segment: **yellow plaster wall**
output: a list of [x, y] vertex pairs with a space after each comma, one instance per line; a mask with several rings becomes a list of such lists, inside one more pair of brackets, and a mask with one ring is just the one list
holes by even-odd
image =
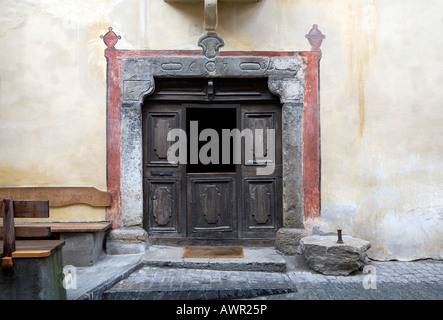
[[[369, 254], [374, 258], [408, 260], [422, 258], [442, 258], [443, 174], [443, 118], [441, 110], [443, 98], [443, 47], [443, 6], [439, 0], [329, 0], [263, 0], [252, 4], [219, 4], [218, 32], [227, 43], [221, 50], [271, 50], [275, 51], [310, 50], [305, 35], [315, 22], [327, 37], [322, 45], [323, 57], [321, 61], [321, 218], [317, 221], [310, 221], [307, 228], [317, 224], [326, 232], [342, 228], [343, 232], [369, 240], [373, 244]], [[87, 1], [29, 0], [18, 1], [0, 0], [0, 147], [0, 186], [84, 185], [106, 190], [106, 62], [103, 55], [104, 45], [99, 38], [111, 25], [122, 38], [117, 45], [118, 49], [200, 49], [196, 42], [203, 33], [203, 4], [173, 4], [158, 0], [105, 0]], [[102, 220], [105, 216], [105, 209], [85, 206], [74, 206], [51, 211], [54, 220]]]
[[[92, 186], [106, 191], [106, 63], [100, 41], [91, 41], [92, 37], [100, 40], [93, 28], [103, 23], [102, 30], [110, 23], [101, 22], [99, 12], [92, 13], [94, 8], [79, 9], [78, 2], [58, 1], [9, 1], [1, 0], [0, 5], [0, 138], [0, 186]], [[81, 205], [50, 209], [51, 221], [96, 221], [105, 219], [105, 209]]]

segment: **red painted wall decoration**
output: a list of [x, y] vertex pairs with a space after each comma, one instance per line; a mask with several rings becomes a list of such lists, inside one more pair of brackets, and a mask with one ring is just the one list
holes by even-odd
[[305, 221], [318, 218], [320, 215], [320, 134], [319, 111], [319, 62], [321, 55], [321, 51], [314, 51], [310, 52], [299, 52], [306, 60], [307, 67], [305, 71], [304, 96], [303, 121], [303, 130], [302, 134], [303, 144], [303, 209]]

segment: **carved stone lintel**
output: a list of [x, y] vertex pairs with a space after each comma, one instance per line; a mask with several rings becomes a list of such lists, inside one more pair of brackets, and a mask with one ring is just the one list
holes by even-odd
[[141, 101], [145, 95], [151, 93], [154, 89], [154, 80], [124, 80], [123, 83], [123, 101]]
[[212, 32], [208, 32], [201, 37], [198, 41], [198, 45], [203, 48], [203, 53], [206, 57], [211, 59], [216, 57], [218, 55], [220, 47], [224, 46], [224, 40], [215, 32], [210, 31]]
[[274, 77], [272, 76], [268, 78], [268, 87], [271, 92], [279, 96], [281, 103], [303, 103], [303, 86], [301, 81], [293, 78], [279, 77]]
[[[204, 56], [169, 57], [159, 56], [149, 56], [151, 57], [125, 58], [122, 67], [121, 76], [123, 80], [122, 87], [122, 94], [123, 102], [135, 102], [142, 103], [143, 98], [154, 91], [154, 77], [169, 77], [173, 76], [190, 77], [268, 77], [268, 86], [271, 92], [279, 96], [282, 103], [301, 103], [303, 99], [303, 63], [299, 56], [279, 57], [270, 57], [248, 56], [238, 57], [232, 56], [218, 56], [211, 58]], [[214, 50], [212, 55], [208, 55], [211, 57], [216, 54]]]

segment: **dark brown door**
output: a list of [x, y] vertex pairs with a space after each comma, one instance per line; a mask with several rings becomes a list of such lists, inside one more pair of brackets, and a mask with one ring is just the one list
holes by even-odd
[[185, 190], [182, 185], [182, 176], [181, 165], [177, 162], [170, 162], [168, 159], [168, 150], [174, 142], [167, 139], [168, 132], [173, 129], [179, 129], [181, 126], [181, 109], [180, 105], [174, 104], [150, 104], [148, 108], [143, 108], [144, 171], [144, 191], [145, 225], [148, 231], [156, 237], [175, 238], [184, 236], [183, 231], [183, 221], [181, 213], [182, 209], [182, 197]]
[[281, 143], [281, 107], [277, 104], [243, 104], [241, 108], [242, 126], [243, 130], [251, 129], [253, 136], [253, 141], [248, 154], [248, 146], [243, 147], [243, 159], [241, 171], [242, 185], [242, 206], [243, 210], [242, 231], [243, 238], [273, 238], [277, 229], [281, 226], [282, 212], [282, 166]]
[[[217, 79], [210, 83], [207, 79], [189, 80], [182, 82], [175, 80], [158, 81], [157, 91], [143, 106], [144, 176], [145, 225], [151, 238], [228, 239], [274, 239], [276, 230], [282, 225], [281, 107], [278, 101], [267, 92], [266, 81]], [[168, 160], [168, 150], [177, 141], [167, 141], [167, 136], [171, 129], [182, 129], [186, 138], [186, 163]], [[223, 140], [226, 133], [238, 130], [243, 136], [239, 141], [233, 137]]]

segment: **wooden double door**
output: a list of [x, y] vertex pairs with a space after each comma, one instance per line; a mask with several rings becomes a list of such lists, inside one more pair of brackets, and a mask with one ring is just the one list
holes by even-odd
[[[247, 95], [249, 85], [232, 87], [230, 96], [222, 88], [226, 80], [232, 86], [228, 79], [219, 82], [219, 89], [208, 96], [208, 85], [214, 85], [205, 81], [199, 84], [205, 97], [196, 98], [191, 94], [180, 91], [181, 95], [177, 97], [177, 88], [172, 94], [168, 90], [162, 97], [161, 90], [165, 88], [160, 85], [159, 92], [143, 104], [144, 196], [145, 225], [150, 238], [225, 239], [273, 239], [277, 229], [282, 225], [281, 105], [267, 93], [265, 98], [257, 100], [257, 95]], [[241, 94], [234, 95], [241, 89]], [[217, 96], [220, 91], [225, 93]]]

